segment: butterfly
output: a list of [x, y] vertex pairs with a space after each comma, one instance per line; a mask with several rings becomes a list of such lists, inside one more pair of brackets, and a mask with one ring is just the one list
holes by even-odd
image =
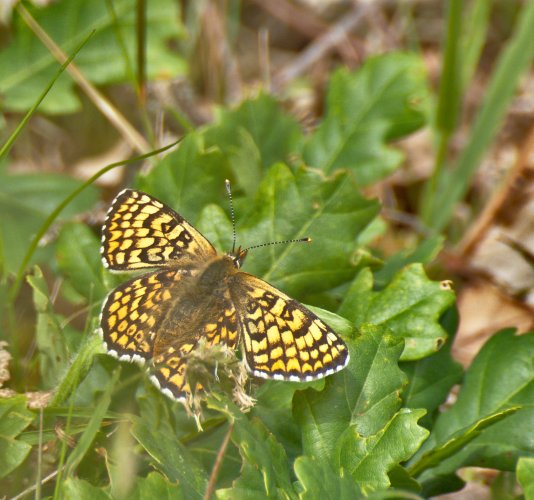
[[100, 333], [107, 353], [120, 359], [150, 365], [151, 380], [165, 395], [182, 402], [202, 386], [190, 387], [187, 375], [188, 359], [202, 338], [207, 346], [224, 345], [231, 349], [242, 347], [244, 365], [254, 376], [273, 380], [309, 381], [325, 377], [344, 368], [349, 360], [348, 348], [341, 338], [309, 309], [261, 279], [240, 270], [248, 251], [240, 248], [227, 254], [219, 254], [210, 242], [180, 215], [158, 200], [143, 192], [127, 189], [119, 193], [112, 203], [103, 226], [101, 251], [103, 266], [112, 271], [148, 271], [124, 283], [111, 292], [104, 301], [100, 317]]

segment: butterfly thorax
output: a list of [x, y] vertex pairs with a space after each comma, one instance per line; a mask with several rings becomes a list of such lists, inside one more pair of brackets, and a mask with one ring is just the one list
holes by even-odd
[[221, 255], [223, 256], [218, 256], [209, 262], [199, 275], [197, 285], [200, 289], [204, 289], [208, 293], [213, 293], [213, 291], [218, 289], [222, 286], [226, 288], [228, 279], [239, 271], [239, 265], [232, 255]]

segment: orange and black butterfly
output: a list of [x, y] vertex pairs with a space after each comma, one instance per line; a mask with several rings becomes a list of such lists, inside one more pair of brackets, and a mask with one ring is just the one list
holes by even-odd
[[220, 255], [205, 237], [176, 212], [146, 193], [127, 189], [121, 192], [113, 202], [103, 227], [101, 253], [104, 266], [113, 271], [151, 270], [145, 274], [127, 281], [109, 294], [103, 305], [100, 323], [100, 332], [108, 353], [122, 360], [149, 363], [153, 383], [167, 396], [184, 402], [192, 391], [187, 378], [188, 356], [202, 338], [209, 345], [224, 344], [230, 348], [242, 347], [247, 370], [255, 376], [274, 380], [309, 381], [327, 376], [345, 368], [350, 358], [346, 345], [334, 331], [307, 308], [259, 278], [240, 270], [247, 250]]

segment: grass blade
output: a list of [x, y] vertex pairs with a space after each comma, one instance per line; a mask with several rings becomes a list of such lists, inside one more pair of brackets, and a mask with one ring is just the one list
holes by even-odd
[[442, 230], [450, 220], [457, 203], [465, 194], [480, 162], [494, 138], [506, 112], [507, 107], [512, 99], [520, 78], [531, 63], [534, 52], [534, 45], [531, 40], [534, 32], [534, 2], [528, 2], [524, 6], [518, 17], [517, 27], [514, 34], [505, 47], [498, 61], [484, 101], [475, 121], [467, 147], [462, 153], [455, 168], [444, 172], [436, 184], [435, 195], [432, 200], [430, 210], [423, 214], [427, 225], [436, 231]]

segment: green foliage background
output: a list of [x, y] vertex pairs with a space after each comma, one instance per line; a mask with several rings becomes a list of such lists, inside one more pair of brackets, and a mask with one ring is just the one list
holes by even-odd
[[[119, 362], [104, 354], [95, 331], [102, 298], [123, 279], [104, 271], [100, 260], [98, 231], [78, 216], [96, 208], [102, 195], [90, 184], [53, 220], [55, 233], [32, 254], [23, 292], [31, 296], [34, 321], [32, 357], [24, 360], [28, 347], [20, 337], [13, 288], [31, 241], [51, 212], [82, 183], [64, 175], [10, 174], [8, 157], [4, 157], [0, 177], [0, 247], [2, 280], [0, 292], [4, 305], [1, 337], [10, 343], [13, 396], [0, 398], [0, 489], [13, 495], [35, 483], [37, 494], [59, 498], [203, 498], [225, 436], [231, 436], [213, 489], [216, 498], [415, 498], [453, 491], [463, 484], [456, 471], [465, 466], [480, 466], [515, 472], [528, 499], [534, 484], [534, 444], [531, 437], [534, 378], [534, 334], [518, 336], [510, 329], [495, 333], [465, 373], [449, 354], [457, 323], [454, 294], [446, 284], [429, 279], [424, 269], [440, 250], [444, 240], [436, 234], [407, 251], [384, 260], [371, 249], [372, 241], [386, 230], [378, 201], [367, 196], [365, 189], [397, 170], [405, 158], [391, 143], [429, 124], [436, 107], [420, 55], [400, 51], [370, 58], [356, 71], [339, 69], [330, 76], [323, 119], [312, 132], [306, 132], [275, 98], [263, 91], [232, 108], [220, 108], [215, 122], [186, 134], [176, 149], [162, 157], [153, 157], [149, 173], [136, 173], [130, 186], [153, 194], [187, 218], [222, 252], [230, 249], [232, 232], [223, 180], [232, 179], [237, 217], [238, 243], [245, 245], [311, 236], [312, 245], [292, 244], [257, 249], [248, 255], [245, 269], [311, 306], [345, 338], [352, 354], [348, 368], [324, 380], [302, 384], [252, 380], [248, 387], [258, 404], [243, 414], [226, 394], [217, 392], [208, 398], [200, 431], [181, 405], [171, 401], [156, 390], [139, 367]], [[132, 34], [133, 12], [131, 0], [114, 2], [115, 19], [104, 2], [75, 1], [57, 3], [34, 14], [48, 33], [69, 53], [95, 27], [96, 35], [75, 61], [94, 83], [105, 85], [125, 81], [131, 74], [134, 40], [126, 35], [120, 44], [116, 33]], [[57, 70], [54, 60], [16, 16], [13, 40], [0, 54], [2, 102], [4, 111], [27, 110]], [[176, 23], [175, 1], [150, 2], [147, 14], [149, 77], [187, 70], [184, 62], [165, 42], [178, 39], [184, 30]], [[61, 75], [40, 110], [62, 114], [79, 109], [80, 103], [69, 76]], [[50, 276], [62, 278], [59, 294], [86, 321], [82, 329], [56, 307]], [[50, 404], [41, 411], [28, 409], [25, 390], [54, 390]], [[453, 385], [460, 386], [456, 401], [443, 407]], [[534, 9], [525, 6], [524, 19]]]

